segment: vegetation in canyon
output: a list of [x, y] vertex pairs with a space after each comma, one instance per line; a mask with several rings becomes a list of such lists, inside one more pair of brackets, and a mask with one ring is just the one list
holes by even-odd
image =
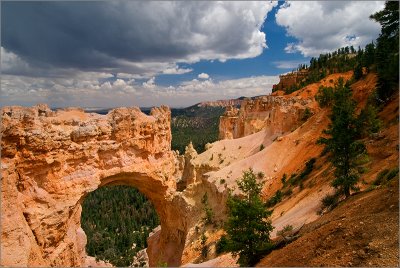
[[[365, 139], [377, 133], [383, 124], [378, 114], [398, 89], [398, 2], [386, 2], [386, 9], [370, 17], [382, 24], [382, 31], [378, 40], [367, 45], [365, 49], [349, 47], [341, 48], [334, 52], [321, 55], [317, 58], [312, 58], [309, 66], [301, 65], [298, 70], [307, 70], [307, 76], [303, 81], [285, 89], [285, 94], [290, 94], [322, 79], [326, 78], [329, 74], [353, 71], [353, 78], [347, 82], [341, 79], [333, 86], [321, 86], [315, 97], [321, 107], [330, 109], [330, 124], [319, 141], [326, 146], [321, 157], [326, 156], [334, 169], [331, 185], [335, 190], [333, 194], [327, 195], [322, 199], [322, 206], [331, 209], [336, 208], [340, 199], [345, 199], [349, 202], [357, 202], [351, 195], [352, 191], [357, 191], [367, 150]], [[158, 224], [157, 216], [149, 203], [136, 191], [130, 188], [115, 190], [104, 188], [107, 194], [100, 193], [96, 196], [88, 196], [84, 206], [82, 225], [88, 237], [87, 253], [120, 266], [129, 265], [135, 253], [146, 246], [146, 239], [150, 230]], [[229, 213], [225, 227], [226, 233], [217, 244], [217, 253], [229, 251], [239, 256], [238, 263], [242, 266], [253, 266], [274, 247], [270, 239], [271, 223], [268, 219], [272, 213], [267, 209], [273, 207], [292, 194], [295, 187], [304, 188], [303, 183], [315, 169], [316, 158], [312, 158], [303, 164], [303, 170], [282, 177], [282, 187], [276, 191], [274, 195], [264, 202], [260, 198], [261, 187], [252, 171], [245, 171], [242, 179], [237, 182], [246, 198], [230, 197], [227, 204]], [[225, 110], [221, 107], [203, 107], [193, 106], [185, 109], [172, 109], [172, 148], [183, 154], [186, 146], [191, 142], [198, 153], [205, 151], [205, 144], [218, 140], [218, 126], [219, 118]], [[368, 73], [376, 73], [378, 77], [376, 91], [371, 93], [366, 104], [359, 109], [351, 88], [352, 84], [365, 78]], [[391, 184], [392, 179], [398, 176], [398, 168], [382, 170], [377, 176], [373, 184], [375, 186]], [[205, 215], [204, 221], [208, 224], [212, 224], [213, 212], [210, 208], [207, 194], [202, 199]], [[109, 207], [114, 215], [105, 212], [102, 207], [96, 215], [85, 215], [85, 207], [92, 207], [96, 205]], [[203, 233], [201, 237], [201, 254], [203, 259], [207, 258], [207, 236]], [[109, 224], [110, 219], [130, 221], [134, 213], [136, 226], [126, 226], [127, 223]], [[293, 231], [293, 226], [288, 226], [277, 232], [287, 244], [285, 233]], [[307, 107], [302, 119], [305, 123], [313, 115]], [[109, 200], [104, 204], [99, 201], [105, 194]], [[114, 210], [115, 203], [126, 204], [118, 209]], [[126, 201], [117, 201], [121, 194]], [[130, 214], [132, 203], [136, 208]], [[262, 143], [258, 151], [265, 149]], [[98, 222], [99, 216], [106, 217]], [[125, 230], [135, 230], [132, 234]]]
[[187, 145], [191, 142], [198, 153], [205, 151], [205, 146], [207, 143], [211, 143], [218, 140], [218, 132], [219, 118], [223, 113], [225, 109], [222, 107], [216, 107], [206, 106], [202, 107], [197, 105], [181, 109], [172, 109], [171, 131], [172, 135], [172, 142], [171, 146], [173, 150], [178, 150], [182, 154], [184, 153]]
[[122, 267], [130, 266], [136, 253], [142, 249], [147, 248], [147, 238], [149, 234], [155, 227], [159, 225], [159, 218], [153, 206], [147, 198], [135, 188], [127, 186], [105, 186], [89, 194], [83, 202], [81, 222], [87, 237], [86, 251], [91, 256], [95, 256], [96, 259], [108, 261], [115, 266]]
[[244, 171], [242, 178], [238, 179], [237, 186], [242, 192], [244, 196], [240, 197], [231, 196], [228, 200], [227, 205], [229, 210], [226, 224], [227, 240], [225, 247], [235, 255], [239, 255], [238, 262], [241, 266], [254, 266], [260, 259], [264, 255], [273, 248], [270, 238], [270, 233], [273, 229], [272, 222], [268, 219], [272, 212], [265, 209], [265, 205], [262, 201], [260, 195], [262, 188], [262, 183], [258, 182], [253, 170]]

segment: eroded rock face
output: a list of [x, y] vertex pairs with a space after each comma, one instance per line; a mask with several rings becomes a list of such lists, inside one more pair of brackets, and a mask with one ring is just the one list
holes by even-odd
[[246, 99], [242, 104], [241, 108], [237, 109], [233, 107], [228, 107], [224, 115], [220, 117], [219, 132], [219, 139], [234, 139], [246, 136], [257, 132], [264, 128], [265, 128], [269, 136], [278, 136], [295, 129], [304, 122], [302, 120], [306, 109], [312, 100], [295, 97], [275, 96], [264, 96], [253, 99]]
[[186, 237], [188, 224], [185, 219], [191, 208], [180, 193], [176, 192], [176, 178], [180, 178], [182, 171], [175, 152], [171, 151], [170, 110], [166, 107], [154, 108], [149, 116], [142, 114], [138, 108], [120, 108], [110, 111], [107, 115], [87, 114], [79, 109], [70, 109], [53, 111], [43, 104], [32, 108], [14, 107], [2, 107], [1, 152], [2, 195], [1, 210], [1, 265], [10, 266], [79, 266], [85, 264], [85, 254], [86, 237], [80, 226], [81, 204], [88, 193], [104, 185], [121, 184], [134, 186], [151, 200], [160, 218], [162, 228], [149, 240], [148, 251], [151, 266], [161, 262], [170, 265], [179, 265]]

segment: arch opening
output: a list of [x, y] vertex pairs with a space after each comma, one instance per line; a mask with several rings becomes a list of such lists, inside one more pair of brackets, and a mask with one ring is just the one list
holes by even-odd
[[[113, 265], [119, 267], [131, 266], [135, 255], [141, 250], [147, 247], [147, 239], [152, 230], [160, 224], [159, 218], [153, 205], [149, 199], [135, 187], [123, 185], [114, 185], [110, 184], [99, 188], [87, 195], [82, 203], [81, 226], [87, 236], [86, 253], [90, 256], [94, 256], [96, 260], [107, 261]], [[135, 264], [143, 266], [146, 263], [142, 261]]]

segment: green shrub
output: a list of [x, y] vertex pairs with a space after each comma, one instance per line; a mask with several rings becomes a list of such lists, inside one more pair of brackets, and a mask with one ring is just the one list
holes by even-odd
[[321, 201], [322, 205], [322, 210], [326, 209], [329, 211], [336, 207], [339, 201], [339, 196], [336, 192], [333, 194], [329, 194], [324, 197]]
[[307, 121], [312, 115], [312, 114], [311, 110], [307, 107], [304, 112], [301, 119], [303, 121]]
[[294, 185], [296, 181], [297, 173], [293, 173], [289, 179], [289, 183], [292, 185]]
[[286, 173], [284, 174], [283, 175], [281, 179], [282, 183], [283, 184], [284, 184], [285, 186], [287, 177]]
[[334, 89], [331, 87], [326, 87], [320, 86], [316, 95], [315, 96], [316, 101], [319, 103], [320, 107], [328, 107], [332, 105], [334, 97]]
[[283, 194], [282, 194], [281, 190], [278, 190], [274, 195], [274, 196], [269, 199], [266, 203], [267, 208], [268, 207], [272, 207], [281, 201], [282, 199]]
[[376, 107], [369, 103], [361, 110], [361, 111], [358, 117], [357, 118], [356, 124], [357, 130], [361, 137], [366, 137], [371, 134], [376, 133], [380, 130], [382, 123], [380, 119], [378, 117], [378, 112]]
[[287, 242], [287, 238], [291, 233], [293, 230], [293, 226], [291, 225], [287, 225], [285, 226], [281, 229], [282, 230], [277, 231], [277, 235], [282, 237], [285, 242]]
[[220, 184], [224, 184], [225, 183], [225, 179], [220, 179]]
[[281, 195], [286, 196], [290, 196], [292, 193], [292, 189], [290, 188], [285, 191], [281, 193], [283, 194]]
[[262, 143], [260, 146], [259, 152], [260, 151], [262, 151], [265, 147]]
[[203, 219], [205, 224], [212, 224], [213, 222], [214, 213], [208, 202], [208, 197], [207, 193], [205, 193], [202, 198], [201, 202], [203, 205], [203, 209], [205, 213], [205, 217]]
[[205, 234], [203, 233], [201, 237], [201, 255], [203, 258], [203, 259], [207, 258], [208, 252], [208, 248], [206, 244], [207, 240], [207, 238]]
[[394, 178], [397, 177], [398, 177], [399, 169], [398, 167], [393, 169], [387, 174], [386, 179], [388, 181], [389, 181]]
[[397, 176], [399, 172], [399, 171], [398, 167], [391, 170], [387, 169], [383, 170], [379, 173], [378, 174], [376, 178], [372, 184], [376, 186], [385, 184], [386, 183]]
[[289, 180], [289, 183], [294, 186], [299, 184], [301, 187], [302, 190], [303, 188], [302, 181], [311, 173], [314, 167], [316, 160], [315, 158], [311, 158], [306, 162], [304, 170], [298, 175], [296, 173], [292, 174]]
[[216, 253], [219, 254], [229, 251], [228, 245], [228, 241], [225, 235], [221, 237], [216, 244]]

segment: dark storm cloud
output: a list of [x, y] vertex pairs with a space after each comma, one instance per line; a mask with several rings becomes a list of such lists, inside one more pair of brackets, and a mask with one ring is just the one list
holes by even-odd
[[87, 71], [114, 70], [140, 71], [140, 67], [134, 66], [134, 63], [192, 61], [203, 59], [220, 59], [253, 57], [259, 55], [265, 45], [265, 36], [259, 29], [267, 12], [271, 9], [273, 4], [254, 3], [177, 2], [111, 1], [109, 2], [3, 2], [1, 13], [2, 47], [15, 54], [31, 65], [46, 69], [53, 67], [60, 68], [74, 68]]

